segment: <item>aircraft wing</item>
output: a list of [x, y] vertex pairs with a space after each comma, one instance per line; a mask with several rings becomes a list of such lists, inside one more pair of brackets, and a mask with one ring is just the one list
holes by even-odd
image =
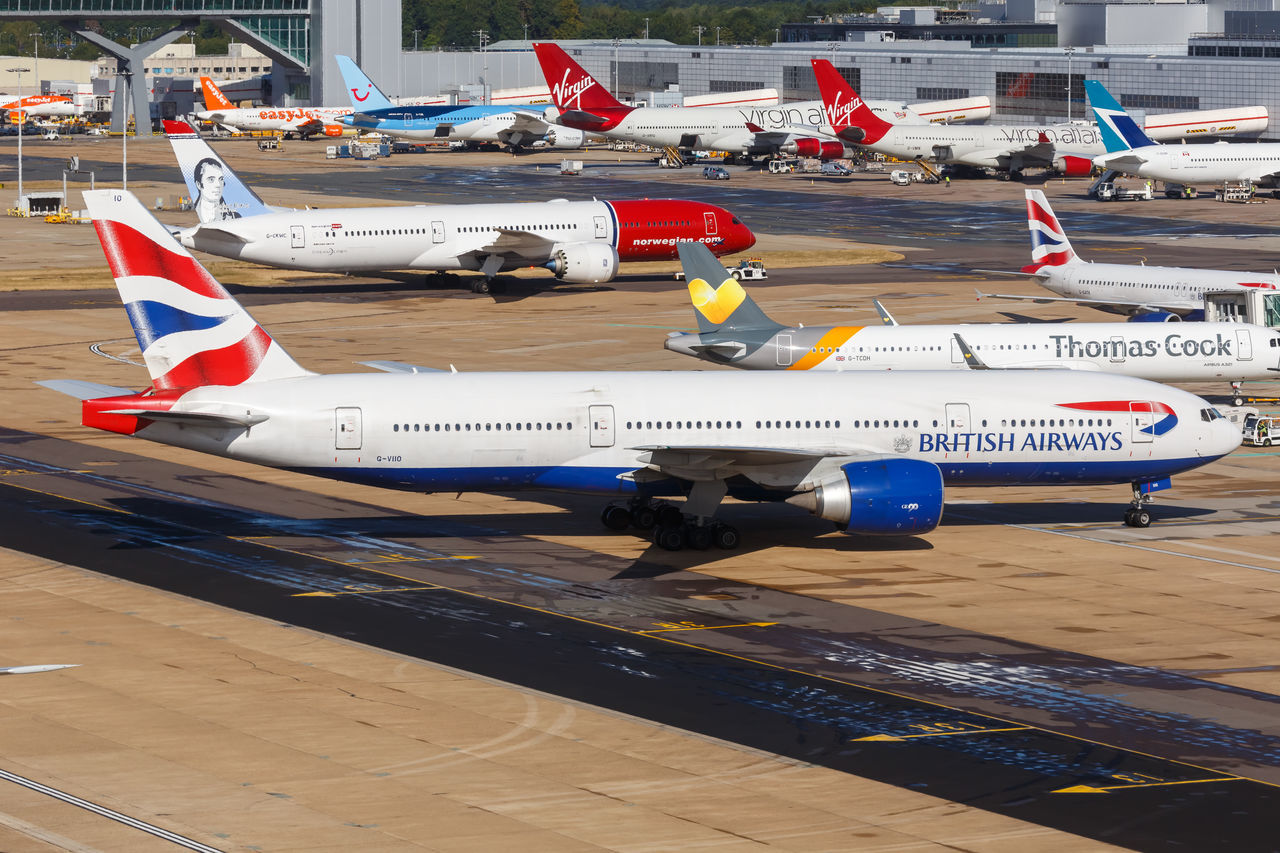
[[690, 479], [707, 479], [709, 474], [728, 470], [739, 471], [743, 469], [790, 464], [800, 462], [812, 462], [831, 457], [842, 457], [852, 455], [845, 449], [826, 449], [804, 450], [760, 446], [696, 445], [649, 445], [630, 448], [640, 453], [639, 460], [646, 467], [669, 475]]
[[539, 250], [549, 250], [557, 242], [535, 233], [512, 229], [494, 228], [499, 236], [468, 249], [464, 248], [459, 254], [498, 254], [528, 252]]
[[544, 136], [552, 126], [544, 119], [542, 114], [526, 110], [514, 110], [514, 117], [510, 130], [529, 134], [535, 136]]
[[302, 134], [311, 134], [323, 132], [324, 123], [314, 118], [307, 118], [306, 120], [297, 122], [291, 125], [293, 131]]
[[441, 369], [388, 360], [359, 361], [358, 363], [384, 372], [413, 374], [431, 372], [446, 372]]
[[993, 298], [1020, 301], [1030, 301], [1039, 304], [1048, 304], [1058, 302], [1069, 303], [1084, 307], [1114, 308], [1129, 314], [1160, 311], [1182, 315], [1195, 311], [1184, 304], [1172, 305], [1155, 302], [1132, 302], [1117, 300], [1094, 300], [1078, 298], [985, 293], [977, 291], [978, 298]]
[[1104, 168], [1120, 171], [1135, 169], [1147, 163], [1148, 159], [1132, 151], [1127, 151], [1105, 156], [1100, 162], [1104, 164]]

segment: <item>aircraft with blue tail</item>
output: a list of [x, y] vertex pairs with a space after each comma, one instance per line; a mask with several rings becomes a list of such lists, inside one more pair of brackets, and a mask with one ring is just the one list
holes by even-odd
[[547, 122], [543, 116], [545, 105], [505, 105], [401, 106], [393, 103], [349, 56], [334, 55], [345, 82], [354, 112], [339, 119], [342, 123], [361, 132], [375, 132], [395, 138], [418, 142], [443, 140], [463, 142], [473, 146], [496, 143], [515, 151], [537, 148], [562, 149], [578, 149], [588, 143], [588, 133]]
[[1138, 177], [1183, 184], [1240, 181], [1271, 187], [1280, 185], [1280, 143], [1238, 143], [1224, 142], [1190, 145], [1163, 145], [1153, 141], [1099, 81], [1086, 79], [1084, 86], [1107, 152], [1094, 158], [1094, 166]]

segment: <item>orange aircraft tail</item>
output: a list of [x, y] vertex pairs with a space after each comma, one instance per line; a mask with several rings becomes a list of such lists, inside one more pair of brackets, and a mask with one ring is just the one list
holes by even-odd
[[202, 76], [200, 80], [204, 95], [205, 106], [207, 110], [234, 109], [234, 105], [229, 101], [213, 81], [208, 77]]

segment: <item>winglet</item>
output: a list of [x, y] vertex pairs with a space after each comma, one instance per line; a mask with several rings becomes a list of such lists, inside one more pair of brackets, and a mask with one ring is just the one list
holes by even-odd
[[963, 356], [965, 363], [970, 369], [977, 370], [987, 370], [991, 368], [975, 354], [964, 339], [959, 333], [954, 333], [954, 338], [958, 345]]
[[883, 324], [887, 326], [898, 326], [899, 324], [878, 299], [873, 299], [873, 304], [880, 317]]
[[344, 55], [335, 55], [334, 57], [343, 79], [354, 110], [364, 112], [389, 108], [394, 106], [390, 99], [382, 92], [351, 58]]

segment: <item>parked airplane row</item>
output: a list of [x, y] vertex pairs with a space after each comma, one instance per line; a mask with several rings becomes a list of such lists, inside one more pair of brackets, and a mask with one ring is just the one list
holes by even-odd
[[[1142, 527], [1151, 521], [1147, 501], [1171, 476], [1210, 463], [1239, 446], [1239, 430], [1210, 405], [1192, 394], [1139, 379], [1100, 373], [1019, 371], [788, 372], [455, 373], [384, 362], [373, 364], [387, 373], [322, 376], [302, 368], [129, 193], [109, 189], [84, 194], [152, 382], [143, 392], [73, 380], [48, 380], [43, 385], [81, 398], [84, 425], [311, 475], [415, 491], [554, 489], [614, 496], [627, 502], [606, 507], [601, 518], [609, 527], [652, 526], [654, 543], [667, 548], [737, 545], [739, 532], [713, 518], [724, 496], [798, 504], [852, 534], [912, 535], [930, 532], [942, 518], [945, 485], [1050, 485], [1130, 483], [1134, 494], [1125, 522]], [[726, 275], [702, 248], [683, 242], [679, 248], [692, 284], [710, 287]], [[657, 504], [655, 498], [686, 495], [683, 505]]]

